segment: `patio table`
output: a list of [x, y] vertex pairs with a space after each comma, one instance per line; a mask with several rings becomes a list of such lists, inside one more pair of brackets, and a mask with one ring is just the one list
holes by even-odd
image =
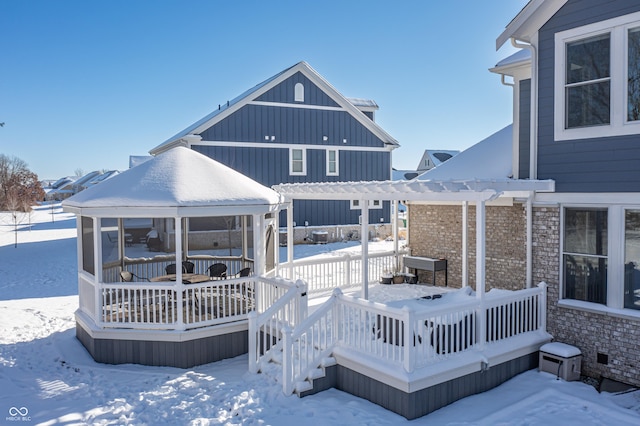
[[[186, 273], [182, 275], [182, 279], [184, 283], [194, 284], [197, 283], [206, 282], [210, 280], [209, 275], [199, 274], [192, 274]], [[159, 282], [176, 281], [177, 277], [177, 274], [166, 274], [168, 275], [163, 275], [150, 278], [150, 282]]]

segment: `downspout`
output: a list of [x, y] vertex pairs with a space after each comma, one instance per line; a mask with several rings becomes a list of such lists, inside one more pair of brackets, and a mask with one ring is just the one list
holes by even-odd
[[512, 37], [510, 40], [513, 47], [528, 49], [531, 54], [531, 95], [530, 130], [530, 137], [529, 178], [531, 180], [537, 179], [537, 106], [538, 102], [537, 93], [538, 80], [537, 65], [537, 52], [535, 46], [530, 43], [523, 43]]

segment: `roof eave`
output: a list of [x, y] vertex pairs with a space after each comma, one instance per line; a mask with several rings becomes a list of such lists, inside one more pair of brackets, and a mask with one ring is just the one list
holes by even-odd
[[569, 0], [531, 0], [507, 26], [496, 40], [496, 50], [499, 50], [509, 39], [513, 38], [530, 43], [534, 34]]

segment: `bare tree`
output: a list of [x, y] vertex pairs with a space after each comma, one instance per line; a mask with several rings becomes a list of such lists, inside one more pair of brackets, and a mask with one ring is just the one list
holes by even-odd
[[16, 157], [9, 157], [0, 153], [0, 210], [6, 210], [28, 212], [31, 210], [31, 206], [43, 200], [44, 196], [44, 192], [36, 174], [30, 171], [24, 161]]
[[83, 170], [84, 169], [78, 168], [74, 171], [75, 176], [79, 178], [80, 177], [81, 177], [85, 174]]

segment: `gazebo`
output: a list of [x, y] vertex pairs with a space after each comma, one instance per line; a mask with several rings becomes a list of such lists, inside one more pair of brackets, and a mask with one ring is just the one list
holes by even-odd
[[247, 314], [254, 309], [260, 280], [277, 264], [278, 213], [287, 206], [278, 193], [223, 165], [188, 148], [177, 147], [70, 198], [63, 203], [63, 210], [77, 214], [78, 240], [78, 275], [79, 309], [75, 312], [77, 336], [96, 361], [108, 363], [132, 363], [185, 367], [214, 361], [247, 352]]

